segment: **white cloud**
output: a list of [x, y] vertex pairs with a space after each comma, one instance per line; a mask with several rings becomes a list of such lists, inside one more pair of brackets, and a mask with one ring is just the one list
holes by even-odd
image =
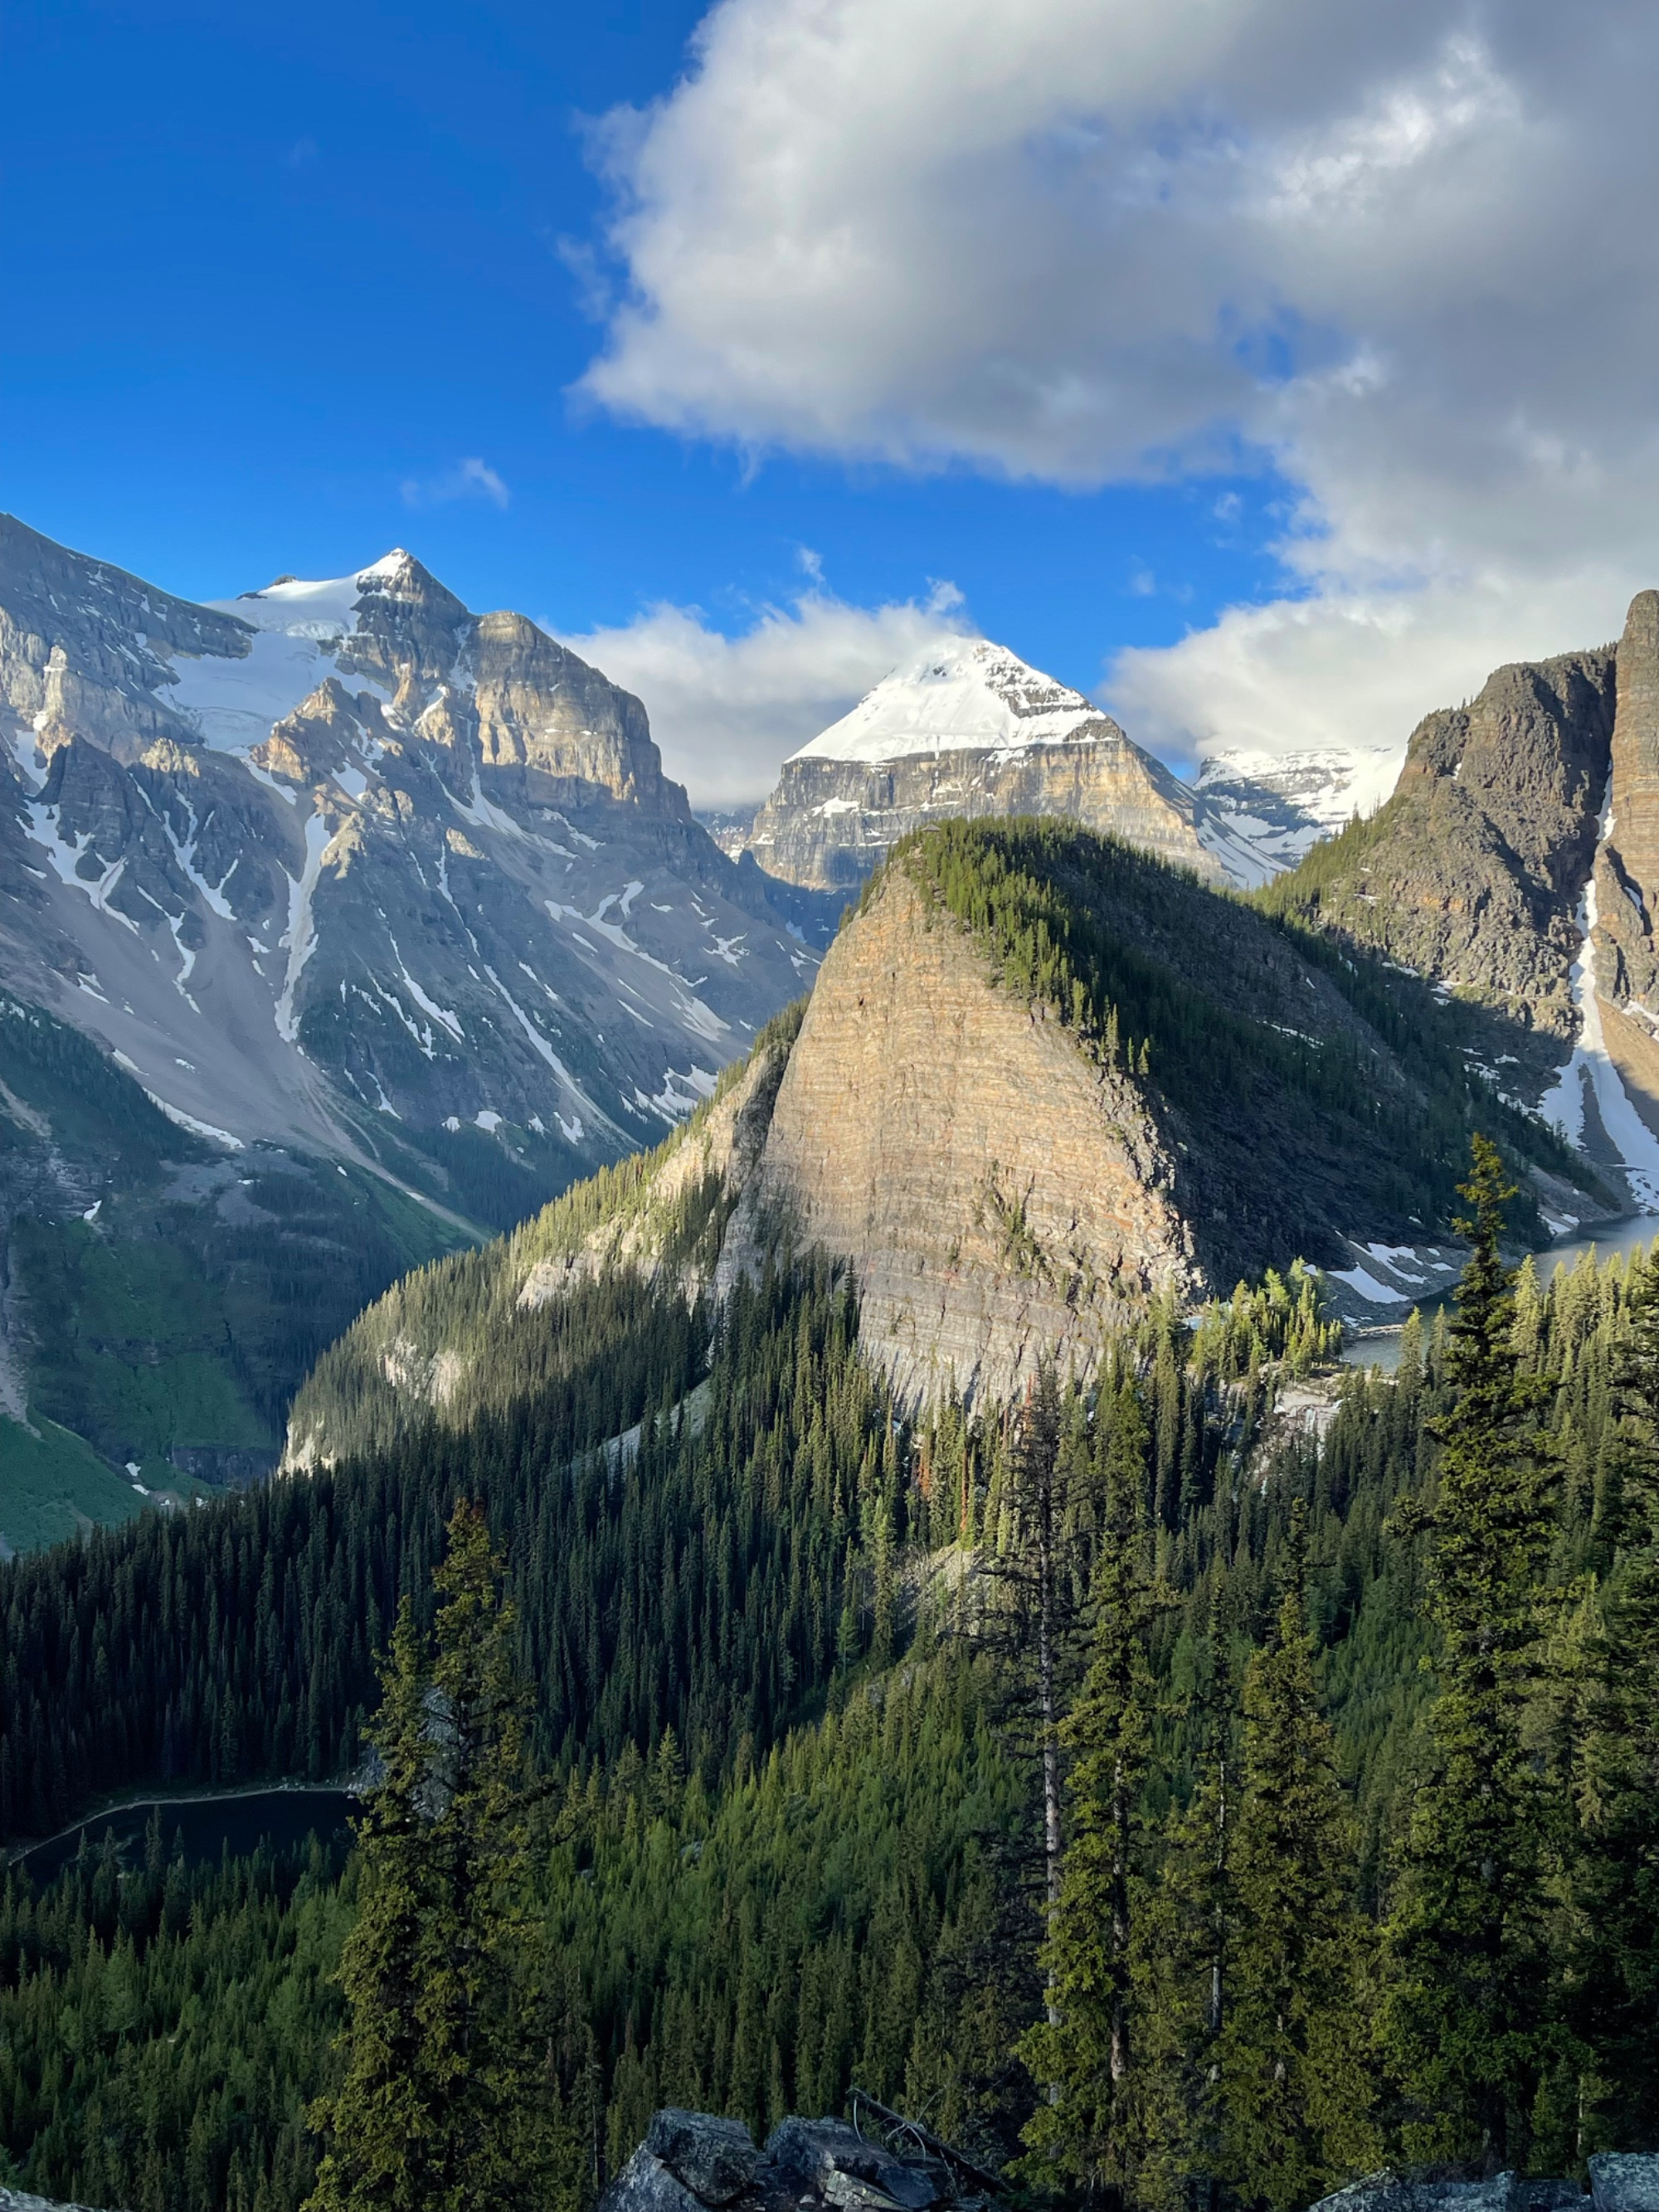
[[1198, 756], [1222, 747], [1282, 752], [1326, 748], [1336, 742], [1403, 753], [1405, 739], [1425, 713], [1473, 696], [1498, 665], [1608, 642], [1622, 626], [1626, 599], [1622, 581], [1601, 569], [1518, 588], [1475, 582], [1454, 591], [1319, 594], [1261, 607], [1230, 609], [1218, 623], [1167, 649], [1132, 648], [1117, 654], [1101, 696], [1138, 740], [1183, 769]]
[[404, 504], [416, 510], [459, 501], [482, 499], [504, 510], [510, 504], [510, 489], [498, 472], [478, 457], [469, 457], [432, 478], [404, 480], [400, 489]]
[[1387, 7], [1334, 8], [1318, 0], [720, 0], [699, 30], [691, 71], [659, 104], [608, 118], [597, 143], [618, 198], [609, 243], [625, 278], [585, 390], [620, 415], [736, 442], [929, 467], [952, 462], [1069, 486], [1271, 463], [1302, 498], [1281, 552], [1297, 584], [1282, 605], [1235, 613], [1166, 657], [1126, 656], [1113, 695], [1139, 701], [1172, 745], [1230, 718], [1340, 733], [1473, 687], [1492, 661], [1616, 630], [1628, 595], [1659, 573], [1659, 439], [1651, 366], [1659, 357], [1658, 12], [1644, 0], [1392, 0]]
[[708, 808], [757, 805], [772, 787], [783, 759], [848, 710], [890, 670], [945, 631], [971, 631], [953, 586], [939, 584], [927, 598], [864, 609], [842, 601], [822, 586], [816, 556], [802, 556], [812, 586], [787, 607], [766, 607], [748, 629], [732, 638], [710, 627], [698, 610], [667, 605], [653, 606], [629, 625], [562, 637], [561, 641], [646, 702], [667, 773], [687, 784], [694, 803]]

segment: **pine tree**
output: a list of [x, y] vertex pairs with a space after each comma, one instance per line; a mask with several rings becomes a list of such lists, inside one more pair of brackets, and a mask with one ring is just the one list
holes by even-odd
[[1588, 1719], [1573, 1778], [1581, 1834], [1571, 1885], [1572, 2022], [1592, 2062], [1577, 2101], [1586, 2106], [1589, 2138], [1572, 2145], [1579, 2154], [1595, 2148], [1640, 2148], [1659, 2140], [1659, 1252], [1632, 1269], [1626, 1308], [1627, 1328], [1616, 1373], [1620, 1405], [1628, 1419], [1619, 1456], [1619, 1548], [1602, 1632], [1593, 1645]]
[[1472, 1243], [1443, 1358], [1454, 1405], [1433, 1428], [1441, 1447], [1435, 1500], [1412, 1516], [1430, 1532], [1428, 1611], [1439, 1632], [1438, 1692], [1430, 1717], [1433, 1764], [1413, 1805], [1385, 1940], [1390, 1980], [1383, 2015], [1383, 2048], [1417, 2112], [1405, 2139], [1418, 2156], [1479, 2155], [1498, 2166], [1522, 2158], [1547, 2039], [1550, 1966], [1545, 1923], [1552, 1805], [1524, 1738], [1524, 1713], [1539, 1668], [1541, 1619], [1540, 1572], [1551, 1552], [1556, 1468], [1539, 1423], [1540, 1384], [1522, 1372], [1514, 1344], [1511, 1279], [1498, 1249], [1510, 1188], [1496, 1146], [1477, 1135], [1470, 1181], [1459, 1187], [1471, 1210], [1456, 1225]]
[[1139, 2196], [1149, 2207], [1215, 2206], [1224, 2169], [1219, 2044], [1229, 2014], [1237, 1928], [1235, 1859], [1238, 1808], [1236, 1697], [1229, 1652], [1225, 1582], [1218, 1580], [1212, 1593], [1202, 1669], [1189, 1709], [1197, 1778], [1189, 1801], [1169, 1817], [1159, 1879], [1136, 1936], [1136, 1982], [1149, 2148], [1139, 2177]]
[[1375, 2164], [1378, 2143], [1369, 2117], [1373, 2100], [1364, 2005], [1365, 1927], [1351, 1899], [1355, 1838], [1336, 1771], [1334, 1738], [1316, 1698], [1304, 1587], [1304, 1522], [1297, 1501], [1284, 1594], [1272, 1642], [1252, 1660], [1244, 1684], [1244, 1773], [1233, 1868], [1236, 1922], [1228, 2008], [1217, 2044], [1224, 2171], [1247, 2199], [1283, 2212], [1317, 2199], [1337, 2179]]
[[1146, 1505], [1147, 1431], [1133, 1385], [1126, 1382], [1109, 1406], [1102, 1518], [1092, 1595], [1096, 1613], [1091, 1666], [1061, 1734], [1075, 1759], [1068, 1789], [1072, 1825], [1044, 1960], [1049, 1978], [1049, 2017], [1025, 2039], [1025, 2061], [1049, 2095], [1024, 2131], [1042, 2171], [1052, 2166], [1092, 2186], [1110, 2185], [1132, 2195], [1147, 2142], [1147, 2106], [1136, 2061], [1134, 1940], [1148, 1889], [1149, 1827], [1142, 1800], [1152, 1739], [1152, 1680], [1146, 1647], [1147, 1631], [1166, 1599], [1153, 1581]]
[[402, 1601], [383, 1678], [384, 1703], [372, 1736], [384, 1767], [358, 1828], [362, 1908], [341, 1966], [349, 2011], [342, 2087], [315, 2106], [312, 2121], [326, 2140], [311, 2212], [484, 2212], [484, 2207], [532, 2200], [558, 2179], [548, 2170], [556, 2131], [549, 2083], [534, 2044], [525, 1963], [533, 1949], [520, 1911], [526, 1844], [522, 1739], [526, 1692], [513, 1667], [514, 1608], [497, 1592], [501, 1561], [492, 1553], [483, 1511], [463, 1499], [448, 1522], [448, 1553], [433, 1578], [440, 1599], [432, 1650], [417, 1636], [410, 1598]]

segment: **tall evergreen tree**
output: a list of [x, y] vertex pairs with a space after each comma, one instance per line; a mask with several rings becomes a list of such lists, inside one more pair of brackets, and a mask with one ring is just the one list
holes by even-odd
[[361, 1915], [345, 1948], [341, 1976], [348, 2006], [343, 2084], [313, 2112], [327, 2144], [311, 2207], [321, 2212], [484, 2212], [484, 2207], [538, 2201], [556, 2178], [547, 2170], [555, 2136], [546, 2075], [538, 2057], [526, 1964], [533, 1948], [523, 1906], [526, 1835], [522, 1738], [526, 1694], [514, 1666], [514, 1609], [498, 1593], [502, 1562], [493, 1553], [482, 1510], [463, 1499], [449, 1520], [447, 1554], [434, 1577], [439, 1600], [432, 1650], [417, 1636], [409, 1597], [401, 1605], [383, 1678], [384, 1702], [373, 1737], [384, 1766], [359, 1827]]
[[1432, 1765], [1413, 1807], [1386, 1935], [1390, 1979], [1383, 2020], [1383, 2049], [1416, 2112], [1406, 2128], [1407, 2147], [1420, 2156], [1481, 2155], [1496, 2166], [1522, 2158], [1548, 2039], [1550, 1977], [1546, 1887], [1554, 1808], [1524, 1736], [1524, 1712], [1537, 1680], [1543, 1619], [1540, 1577], [1552, 1546], [1557, 1467], [1539, 1419], [1541, 1385], [1522, 1371], [1513, 1340], [1512, 1277], [1498, 1252], [1510, 1187], [1496, 1146], [1477, 1134], [1459, 1230], [1471, 1243], [1444, 1360], [1455, 1401], [1433, 1430], [1441, 1445], [1436, 1495], [1413, 1518], [1430, 1531], [1428, 1611], [1438, 1632], [1437, 1693], [1431, 1717]]
[[1352, 1899], [1355, 1838], [1336, 1771], [1334, 1739], [1316, 1700], [1304, 1595], [1305, 1526], [1299, 1500], [1293, 1518], [1285, 1586], [1273, 1639], [1252, 1661], [1244, 1682], [1244, 1775], [1232, 1874], [1236, 1922], [1228, 2008], [1217, 2043], [1224, 2170], [1247, 2200], [1283, 2212], [1317, 2199], [1334, 2181], [1374, 2165], [1380, 2143], [1369, 2118], [1373, 2101], [1364, 1996], [1367, 1932]]
[[1126, 1381], [1102, 1414], [1108, 1420], [1102, 1517], [1092, 1595], [1096, 1612], [1091, 1663], [1061, 1734], [1074, 1759], [1068, 1790], [1072, 1823], [1046, 1955], [1050, 2001], [1048, 2018], [1026, 2038], [1025, 2060], [1049, 2094], [1024, 2131], [1037, 2157], [1092, 2187], [1110, 2186], [1133, 2197], [1146, 2146], [1148, 2109], [1136, 2060], [1135, 1935], [1147, 1893], [1150, 1830], [1143, 1800], [1152, 1739], [1152, 1681], [1146, 1634], [1164, 1599], [1153, 1579], [1146, 1503], [1148, 1437], [1134, 1385]]
[[1614, 1376], [1626, 1427], [1616, 1457], [1619, 1495], [1613, 1534], [1618, 1547], [1601, 1633], [1591, 1645], [1589, 1712], [1573, 1779], [1579, 1823], [1578, 1851], [1571, 1886], [1572, 2022], [1591, 2062], [1580, 2094], [1589, 2138], [1572, 2146], [1579, 2154], [1598, 2147], [1646, 2148], [1659, 2139], [1659, 2065], [1656, 2065], [1656, 2021], [1659, 2021], [1659, 1248], [1631, 1272], [1626, 1334]]

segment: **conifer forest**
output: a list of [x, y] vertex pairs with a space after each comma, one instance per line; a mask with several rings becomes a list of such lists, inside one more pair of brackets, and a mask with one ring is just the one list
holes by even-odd
[[[1478, 1139], [1462, 1190], [1470, 1256], [1455, 1305], [1407, 1327], [1397, 1373], [1334, 1369], [1318, 1277], [1298, 1268], [1189, 1316], [1158, 1304], [1086, 1388], [1045, 1365], [1020, 1399], [985, 1416], [946, 1401], [908, 1419], [860, 1352], [858, 1301], [822, 1259], [741, 1285], [717, 1308], [630, 1274], [598, 1279], [568, 1303], [528, 1387], [323, 1469], [169, 1516], [153, 1514], [0, 1566], [0, 1822], [19, 1841], [82, 1825], [77, 1856], [40, 1886], [18, 1863], [0, 1892], [0, 2177], [43, 2196], [148, 2212], [511, 2198], [586, 2212], [663, 2104], [733, 2114], [762, 2132], [787, 2112], [839, 2113], [854, 2086], [927, 2124], [1000, 2177], [1015, 2203], [1292, 2211], [1389, 2160], [1459, 2171], [1574, 2172], [1591, 2152], [1659, 2141], [1659, 1262], [1640, 1255], [1555, 1275], [1505, 1262], [1504, 1159]], [[124, 1853], [97, 1801], [355, 1773], [369, 1780], [354, 1837], [192, 1863], [161, 1810]], [[1324, 1419], [1294, 1410], [1310, 1374], [1328, 1378]]]

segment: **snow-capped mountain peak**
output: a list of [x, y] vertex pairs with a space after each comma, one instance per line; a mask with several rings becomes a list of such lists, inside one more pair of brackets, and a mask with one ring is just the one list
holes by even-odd
[[1038, 745], [1073, 743], [1098, 732], [1121, 738], [1115, 724], [1085, 696], [1026, 664], [1009, 649], [986, 639], [949, 635], [884, 678], [848, 714], [790, 757], [793, 759], [875, 763], [923, 754], [966, 750], [1015, 750]]
[[751, 874], [734, 869], [692, 821], [684, 788], [665, 778], [642, 705], [520, 615], [471, 611], [402, 548], [343, 578], [279, 578], [258, 591], [198, 607], [0, 519], [0, 984], [106, 1041], [170, 1111], [236, 1144], [289, 1141], [373, 1159], [465, 1212], [465, 1146], [491, 1140], [488, 1174], [545, 1188], [683, 1115], [817, 964]]

